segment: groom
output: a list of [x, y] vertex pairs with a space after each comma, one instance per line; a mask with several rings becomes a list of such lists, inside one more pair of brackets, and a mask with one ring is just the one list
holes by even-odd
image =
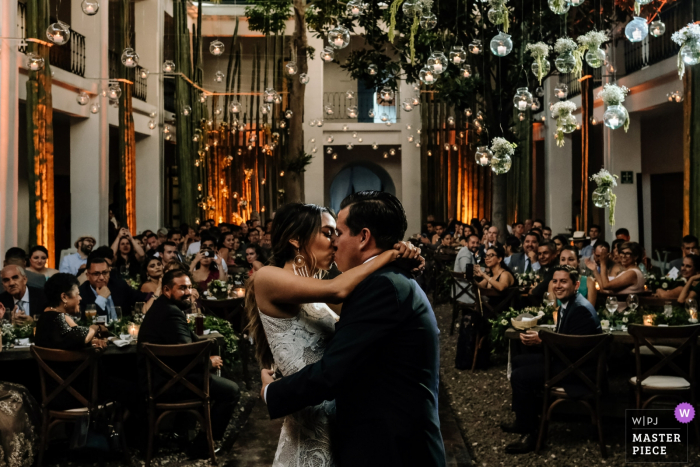
[[[263, 395], [272, 419], [289, 415], [305, 407], [335, 399], [337, 411], [337, 429], [334, 439], [337, 459], [342, 467], [370, 467], [445, 466], [446, 462], [438, 415], [439, 333], [433, 310], [421, 287], [400, 268], [390, 264], [367, 277], [345, 300], [336, 330], [321, 360], [294, 374], [273, 382], [270, 370], [262, 370]], [[342, 203], [337, 222], [336, 263], [342, 272], [369, 261], [403, 239], [407, 224], [403, 207], [397, 198], [385, 192], [365, 191], [348, 196]]]

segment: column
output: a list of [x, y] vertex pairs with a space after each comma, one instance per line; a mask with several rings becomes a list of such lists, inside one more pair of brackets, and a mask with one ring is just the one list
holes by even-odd
[[[10, 247], [17, 246], [18, 178], [18, 116], [19, 112], [18, 89], [18, 76], [19, 59], [24, 56], [17, 51], [18, 41], [0, 40], [0, 246], [2, 254]], [[6, 1], [0, 3], [0, 37], [17, 37], [17, 2]]]
[[[400, 119], [398, 123], [401, 127], [401, 166], [402, 188], [401, 199], [406, 214], [408, 225], [405, 237], [421, 232], [421, 149], [416, 147], [416, 142], [422, 140], [418, 132], [421, 127], [421, 110], [419, 105], [411, 112], [405, 112], [399, 106], [397, 112], [400, 112]], [[399, 93], [401, 101], [419, 93], [413, 89], [414, 84], [408, 84], [404, 81], [400, 81]], [[414, 142], [408, 142], [408, 137], [412, 135]], [[408, 125], [412, 127], [408, 130]]]
[[[304, 197], [306, 203], [325, 205], [324, 186], [324, 178], [323, 127], [309, 127], [308, 122], [315, 119], [324, 119], [323, 108], [324, 78], [324, 63], [318, 56], [311, 60], [307, 60], [310, 82], [306, 85], [304, 105], [304, 126], [305, 152], [314, 155], [304, 174]], [[324, 46], [323, 40], [308, 34], [308, 45], [320, 53]], [[311, 152], [315, 145], [317, 153]], [[311, 138], [315, 139], [315, 143], [310, 143]], [[302, 109], [291, 109], [296, 112]]]
[[544, 85], [545, 93], [543, 104], [547, 118], [545, 125], [545, 212], [546, 223], [552, 228], [553, 235], [568, 232], [572, 225], [572, 145], [571, 138], [567, 137], [563, 148], [557, 147], [554, 135], [556, 128], [556, 121], [551, 116], [549, 109], [550, 102], [559, 101], [554, 96], [554, 88], [557, 84], [555, 75], [546, 80]]

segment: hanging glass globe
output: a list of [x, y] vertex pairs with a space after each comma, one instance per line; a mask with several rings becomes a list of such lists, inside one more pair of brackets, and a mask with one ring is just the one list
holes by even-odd
[[314, 119], [315, 120], [311, 120], [309, 123], [310, 126], [315, 127], [316, 125], [316, 120]]
[[512, 41], [510, 38], [511, 36], [502, 32], [500, 32], [491, 40], [490, 45], [491, 52], [495, 55], [499, 57], [503, 57], [508, 55], [512, 51], [513, 45]]
[[166, 60], [163, 65], [163, 71], [166, 73], [171, 73], [175, 72], [175, 65], [174, 61], [170, 60]]
[[501, 156], [494, 155], [491, 160], [491, 168], [494, 173], [498, 175], [504, 174], [508, 172], [512, 165], [512, 160], [510, 156], [505, 154]]
[[665, 25], [662, 21], [658, 20], [657, 20], [650, 23], [650, 32], [654, 37], [658, 37], [664, 34], [666, 29]]
[[298, 67], [295, 61], [289, 61], [285, 66], [286, 71], [287, 75], [291, 76], [296, 75], [298, 71]]
[[299, 78], [300, 82], [300, 83], [305, 85], [309, 83], [310, 79], [309, 77], [306, 73], [302, 73]]
[[382, 113], [380, 117], [380, 120], [383, 122], [387, 122], [389, 121], [389, 117], [387, 113]]
[[578, 122], [575, 116], [570, 113], [562, 118], [558, 119], [558, 129], [560, 128], [564, 133], [569, 134], [576, 130], [578, 125]]
[[368, 74], [372, 76], [373, 76], [377, 75], [378, 71], [378, 67], [376, 65], [372, 64], [370, 64], [367, 69]]
[[76, 99], [77, 103], [82, 106], [87, 105], [89, 102], [89, 97], [87, 93], [83, 91], [82, 91], [77, 95]]
[[116, 100], [120, 98], [122, 92], [118, 83], [113, 83], [109, 85], [109, 88], [107, 93], [107, 97], [112, 100]]
[[229, 105], [229, 112], [232, 113], [236, 114], [240, 112], [241, 110], [241, 105], [239, 101], [235, 100], [233, 100]]
[[380, 91], [380, 98], [384, 101], [391, 101], [395, 98], [395, 94], [392, 88], [388, 86], [384, 86]]
[[148, 124], [149, 129], [153, 130], [154, 129], [157, 127], [156, 122], [152, 120], [150, 120]]
[[92, 103], [90, 107], [90, 111], [92, 114], [96, 114], [99, 113], [100, 107], [101, 107], [99, 102], [97, 101], [96, 101]]
[[432, 68], [433, 72], [438, 75], [444, 72], [447, 68], [447, 58], [443, 52], [433, 52], [427, 61], [427, 65]]
[[421, 0], [405, 0], [402, 4], [402, 10], [405, 16], [412, 17], [415, 15], [422, 13], [423, 5]]
[[341, 25], [339, 25], [329, 31], [328, 35], [328, 39], [329, 43], [333, 48], [338, 49], [342, 49], [348, 46], [350, 41], [350, 33], [348, 29]]
[[326, 153], [330, 155], [331, 154], [333, 153], [333, 148], [329, 147], [326, 149]]
[[350, 106], [346, 108], [346, 113], [349, 118], [357, 118], [358, 114], [358, 107], [356, 106]]
[[352, 150], [354, 147], [353, 143], [352, 142], [348, 142], [346, 145], [346, 147], [348, 150]]
[[219, 71], [218, 70], [215, 74], [214, 80], [216, 83], [220, 83], [224, 81], [225, 75], [223, 72]]
[[209, 49], [211, 54], [215, 56], [219, 56], [223, 54], [225, 50], [225, 46], [223, 42], [217, 39], [211, 42], [210, 45]]
[[551, 11], [558, 15], [562, 15], [568, 12], [570, 8], [570, 4], [568, 0], [548, 0], [548, 5]]
[[375, 117], [375, 113], [373, 109], [370, 109], [368, 112], [368, 116], [369, 118], [373, 118]]
[[334, 111], [332, 106], [331, 105], [327, 105], [325, 106], [324, 107], [324, 111], [326, 115], [330, 116], [334, 114]]
[[450, 126], [454, 126], [455, 122], [455, 121], [454, 117], [451, 116], [447, 118], [447, 122]]
[[627, 112], [625, 108], [621, 105], [611, 105], [606, 108], [603, 118], [605, 126], [613, 130], [617, 129], [623, 126], [627, 118]]
[[111, 99], [110, 98], [109, 103], [112, 107], [117, 108], [119, 107], [119, 100], [117, 99]]
[[207, 98], [207, 95], [203, 92], [202, 91], [199, 95], [199, 102], [201, 103], [205, 103]]
[[525, 114], [521, 112], [518, 115], [518, 117], [519, 121], [523, 121], [525, 118]]
[[373, 150], [379, 149], [378, 148], [378, 147], [377, 143], [373, 142], [371, 146]]
[[625, 28], [625, 35], [630, 42], [640, 42], [646, 38], [648, 34], [649, 30], [646, 19], [636, 16], [627, 24]]
[[422, 147], [421, 146], [421, 142], [420, 141], [416, 141], [415, 143], [415, 147], [418, 148]]
[[413, 109], [414, 108], [409, 98], [406, 98], [402, 103], [402, 107], [405, 112], [411, 112]]
[[575, 68], [576, 62], [572, 52], [566, 52], [559, 55], [555, 60], [555, 65], [557, 69], [560, 73], [565, 74], [572, 72]]
[[652, 3], [653, 0], [636, 0], [639, 5], [646, 5]]
[[217, 116], [221, 115], [223, 113], [223, 109], [221, 107], [217, 107], [214, 111], [214, 115]]
[[475, 156], [475, 160], [477, 164], [482, 167], [486, 167], [489, 166], [493, 155], [492, 151], [486, 146], [478, 146]]
[[139, 57], [137, 53], [135, 52], [133, 48], [125, 48], [121, 56], [122, 64], [128, 68], [133, 68], [138, 65]]
[[81, 8], [84, 14], [91, 16], [95, 15], [99, 10], [100, 6], [98, 0], [83, 0], [81, 4]]
[[347, 90], [345, 94], [346, 99], [354, 99], [355, 95], [355, 92], [350, 90]]
[[362, 14], [364, 9], [364, 5], [361, 0], [350, 0], [346, 6], [346, 16], [358, 17]]
[[460, 73], [463, 78], [470, 78], [471, 76], [471, 66], [467, 64], [462, 64], [461, 68], [460, 69]]
[[435, 28], [437, 24], [437, 19], [436, 15], [431, 12], [429, 12], [422, 15], [420, 19], [419, 23], [421, 27], [427, 30], [431, 30]]
[[182, 109], [182, 113], [184, 116], [188, 116], [191, 114], [192, 110], [191, 106], [187, 105], [185, 105]]
[[568, 92], [568, 86], [564, 83], [560, 83], [554, 88], [555, 93], [555, 97], [556, 97], [561, 100], [565, 100], [567, 98]]
[[470, 117], [472, 115], [472, 111], [471, 108], [467, 108], [464, 110], [465, 116]]
[[420, 105], [420, 97], [421, 96], [417, 95], [409, 99], [411, 103], [414, 107]]
[[421, 82], [427, 85], [433, 85], [437, 78], [437, 74], [433, 72], [432, 68], [426, 65], [420, 70], [419, 74], [419, 78]]
[[320, 56], [320, 58], [325, 62], [332, 62], [334, 59], [334, 49], [331, 47], [327, 46], [321, 51]]
[[695, 39], [690, 39], [685, 42], [680, 51], [680, 56], [684, 63], [691, 66], [700, 63], [700, 42]]
[[334, 136], [332, 135], [328, 135], [326, 138], [326, 143], [330, 144], [334, 142]]
[[527, 87], [517, 88], [517, 90], [513, 100], [515, 108], [521, 112], [523, 112], [529, 109], [533, 102], [533, 98]]
[[261, 104], [260, 108], [260, 112], [262, 115], [266, 115], [270, 113], [272, 109], [271, 104], [267, 104], [263, 103], [265, 104]]
[[449, 58], [452, 63], [459, 66], [459, 65], [463, 64], [466, 60], [467, 55], [463, 45], [456, 45], [452, 47], [449, 56]]
[[286, 119], [291, 119], [293, 115], [293, 111], [289, 109], [285, 111], [285, 115], [284, 113]]
[[[149, 116], [151, 119], [156, 118], [157, 114], [157, 111], [153, 110], [155, 111], [152, 111], [149, 115]], [[106, 93], [105, 95], [102, 97], [106, 97]]]
[[[551, 70], [551, 66], [550, 62], [546, 59], [543, 58], [542, 61], [544, 68], [542, 75], [543, 76], [547, 75], [550, 71]], [[532, 73], [536, 76], [540, 76], [539, 71], [539, 64], [537, 60], [536, 60], [531, 64], [531, 69]]]
[[574, 7], [577, 7], [581, 5], [586, 1], [584, 0], [569, 0], [570, 5]]
[[604, 64], [606, 57], [605, 51], [600, 48], [596, 48], [594, 49], [588, 49], [585, 56], [586, 63], [591, 67], [595, 69], [600, 68]]
[[407, 138], [408, 142], [412, 142], [414, 141], [414, 137], [413, 135], [409, 135]]
[[276, 95], [277, 94], [274, 88], [266, 88], [264, 91], [263, 98], [264, 96], [264, 101], [269, 103], [273, 102]]
[[396, 154], [396, 150], [393, 148], [392, 147], [389, 151], [389, 153], [392, 157], [393, 156]]
[[544, 96], [544, 90], [542, 86], [540, 86], [536, 88], [535, 92], [537, 96], [542, 97]]
[[69, 26], [61, 21], [52, 24], [47, 28], [46, 33], [48, 40], [57, 45], [62, 45], [66, 43], [70, 40], [70, 30]]
[[475, 39], [469, 44], [468, 49], [470, 53], [477, 55], [482, 53], [483, 47], [481, 42], [479, 39]]
[[317, 151], [317, 147], [315, 146], [313, 146], [311, 150], [312, 153], [316, 153]]
[[531, 110], [533, 111], [537, 111], [539, 110], [541, 105], [540, 104], [539, 99], [535, 97], [532, 102], [531, 106]]
[[612, 192], [611, 187], [606, 186], [596, 188], [592, 194], [592, 200], [594, 205], [599, 208], [605, 208], [611, 206]]
[[147, 79], [150, 73], [148, 69], [144, 68], [141, 68], [139, 71], [139, 75], [141, 79]]

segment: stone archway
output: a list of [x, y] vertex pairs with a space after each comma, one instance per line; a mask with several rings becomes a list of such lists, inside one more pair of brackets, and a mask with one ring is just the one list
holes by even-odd
[[382, 167], [371, 162], [363, 161], [349, 163], [340, 170], [333, 179], [330, 186], [330, 207], [337, 213], [344, 198], [351, 194], [359, 191], [370, 190], [384, 191], [396, 195], [395, 185], [389, 173]]

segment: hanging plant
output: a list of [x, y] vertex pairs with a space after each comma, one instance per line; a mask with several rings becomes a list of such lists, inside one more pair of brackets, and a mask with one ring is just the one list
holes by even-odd
[[590, 180], [596, 183], [597, 187], [592, 194], [592, 199], [595, 206], [601, 208], [605, 208], [606, 207], [610, 209], [609, 216], [609, 222], [612, 228], [615, 224], [615, 214], [616, 196], [612, 191], [613, 188], [617, 186], [617, 175], [613, 175], [603, 168], [596, 174], [590, 177]]
[[618, 86], [614, 84], [605, 84], [603, 90], [599, 92], [597, 98], [602, 99], [606, 106], [606, 110], [604, 116], [604, 122], [606, 126], [614, 130], [624, 125], [625, 132], [627, 132], [630, 123], [628, 110], [621, 104], [625, 101], [625, 96], [629, 93], [629, 89], [624, 86]]
[[557, 39], [555, 43], [554, 50], [558, 55], [555, 61], [555, 66], [560, 73], [571, 73], [578, 68], [582, 67], [580, 56], [578, 59], [574, 54], [578, 47], [575, 41], [566, 37]]
[[577, 109], [576, 105], [570, 101], [562, 101], [554, 104], [551, 109], [552, 117], [556, 119], [557, 123], [557, 127], [555, 136], [556, 142], [558, 147], [563, 147], [565, 143], [564, 136], [565, 133], [571, 133], [576, 129], [577, 123], [576, 119], [571, 113]]
[[491, 8], [487, 14], [488, 18], [495, 26], [502, 25], [503, 32], [508, 33], [509, 27], [509, 19], [508, 8], [506, 4], [506, 0], [489, 0], [489, 4]]
[[682, 79], [685, 71], [685, 65], [694, 65], [700, 62], [700, 24], [690, 23], [687, 26], [672, 34], [671, 40], [679, 45], [680, 49], [678, 54], [677, 63], [679, 78]]
[[543, 78], [550, 70], [550, 65], [547, 58], [552, 47], [543, 42], [538, 42], [533, 44], [527, 44], [526, 49], [531, 55], [534, 60], [532, 68], [533, 73], [537, 76], [540, 86]]
[[[577, 55], [579, 62], [585, 53], [585, 58], [588, 65], [595, 69], [599, 68], [605, 63], [605, 52], [600, 48], [603, 43], [609, 40], [608, 34], [603, 31], [589, 31], [589, 32], [578, 37], [577, 40], [580, 45], [574, 53], [575, 57]], [[581, 77], [582, 65], [578, 70], [579, 79]]]
[[391, 5], [390, 10], [390, 23], [388, 31], [389, 42], [393, 42], [395, 36], [396, 20], [396, 16], [399, 6], [403, 5], [402, 9], [407, 18], [412, 18], [409, 40], [409, 46], [411, 65], [414, 65], [415, 55], [415, 37], [420, 26], [420, 19], [422, 15], [429, 14], [433, 4], [433, 0], [394, 0]]
[[504, 138], [500, 137], [497, 137], [492, 140], [491, 148], [490, 148], [493, 155], [491, 159], [491, 165], [492, 171], [498, 175], [506, 173], [510, 170], [512, 163], [512, 157], [514, 154], [514, 149], [518, 146], [514, 143], [511, 143]]

